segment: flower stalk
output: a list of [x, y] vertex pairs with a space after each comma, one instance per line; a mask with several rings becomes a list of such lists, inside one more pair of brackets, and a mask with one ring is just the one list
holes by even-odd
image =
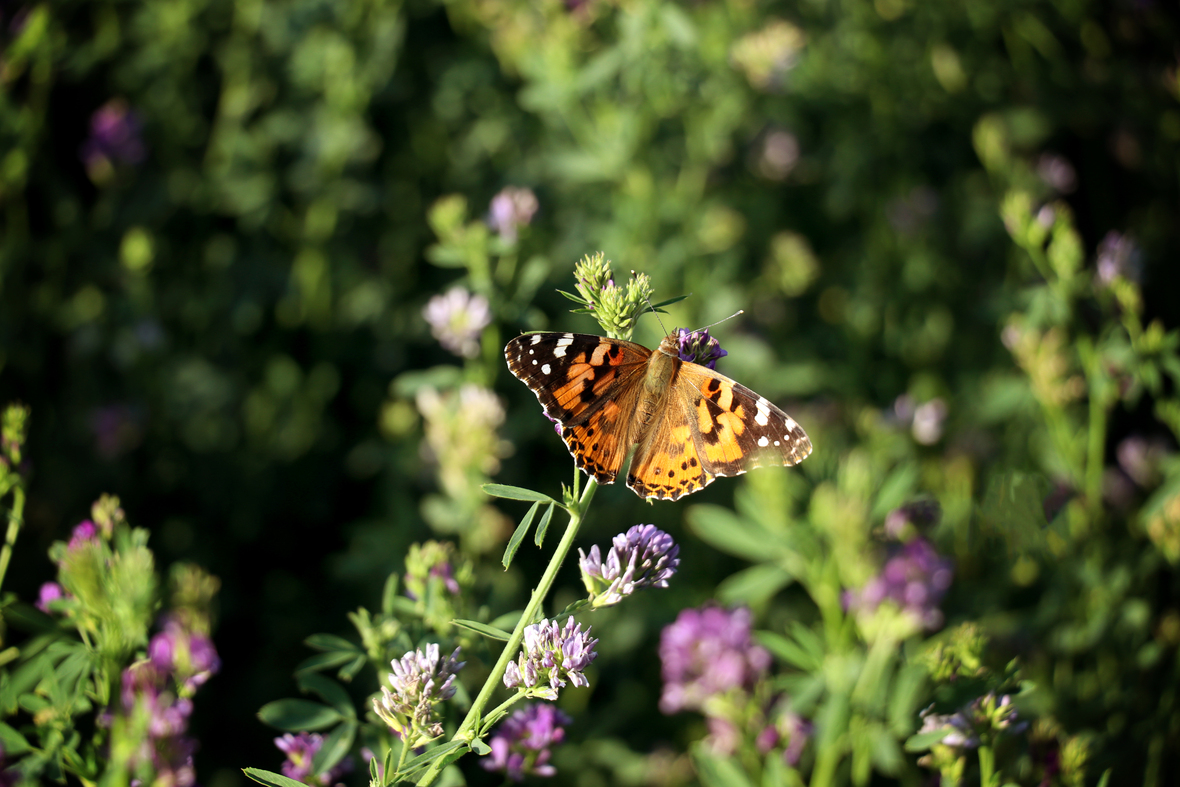
[[[525, 629], [536, 617], [559, 571], [571, 549], [598, 486], [597, 482], [590, 478], [575, 504], [569, 508], [569, 520], [564, 533], [545, 571], [533, 592], [519, 620], [486, 681], [451, 740], [455, 741], [462, 740], [470, 744], [484, 733], [489, 725], [484, 721], [495, 718], [512, 705], [511, 701], [504, 703], [485, 718], [483, 710], [500, 684], [508, 665], [516, 656], [520, 649]], [[427, 769], [417, 783], [421, 787], [427, 787], [435, 782], [445, 766], [445, 758], [438, 758]]]

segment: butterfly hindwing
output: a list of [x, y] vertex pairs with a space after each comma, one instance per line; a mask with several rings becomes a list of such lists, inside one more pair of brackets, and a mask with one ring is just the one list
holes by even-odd
[[694, 418], [696, 445], [706, 472], [721, 476], [737, 475], [755, 467], [793, 465], [798, 464], [812, 452], [811, 441], [796, 421], [775, 405], [746, 387], [717, 372], [695, 364], [685, 364], [677, 380], [681, 397], [690, 404]]
[[627, 485], [641, 497], [674, 500], [698, 490], [712, 482], [714, 474], [708, 472], [698, 450], [690, 418], [696, 416], [689, 409], [683, 397], [671, 396], [666, 399], [668, 408], [656, 417], [645, 437], [640, 441], [628, 472]]

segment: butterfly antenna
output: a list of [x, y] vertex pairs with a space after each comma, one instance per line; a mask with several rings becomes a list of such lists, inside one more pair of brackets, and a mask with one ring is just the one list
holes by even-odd
[[[656, 318], [661, 327], [661, 329], [666, 336], [668, 333], [659, 316], [659, 314], [655, 307], [651, 304], [650, 297], [644, 296], [649, 308]], [[632, 269], [631, 273], [632, 277], [636, 277], [638, 273]]]
[[740, 315], [744, 314], [744, 310], [740, 309], [738, 311], [728, 317], [724, 318], [702, 328], [697, 330], [706, 330], [736, 317]]

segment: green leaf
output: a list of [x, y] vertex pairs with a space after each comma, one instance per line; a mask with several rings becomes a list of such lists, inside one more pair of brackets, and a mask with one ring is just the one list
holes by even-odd
[[338, 673], [338, 677], [342, 680], [349, 681], [367, 664], [367, 657], [362, 655], [357, 657], [352, 663], [342, 668]]
[[523, 610], [514, 610], [505, 613], [490, 621], [489, 625], [493, 628], [510, 631], [514, 629], [518, 622], [522, 614]]
[[538, 509], [540, 505], [540, 501], [533, 504], [527, 511], [510, 540], [506, 548], [502, 559], [502, 563], [505, 569], [509, 567], [520, 545], [526, 536]]
[[524, 488], [507, 485], [489, 483], [481, 485], [481, 489], [489, 495], [500, 498], [524, 501], [533, 501], [543, 503], [557, 503], [550, 496]]
[[298, 685], [303, 692], [313, 692], [347, 718], [355, 718], [355, 710], [353, 702], [345, 689], [335, 681], [319, 673], [309, 672], [297, 676]]
[[473, 751], [480, 756], [485, 756], [491, 753], [492, 750], [490, 746], [481, 739], [478, 738], [473, 740], [471, 746]]
[[716, 592], [716, 598], [726, 605], [744, 604], [756, 606], [767, 601], [792, 582], [794, 577], [776, 564], [758, 564], [750, 567], [730, 576], [720, 583]]
[[499, 628], [489, 625], [470, 620], [456, 619], [451, 622], [457, 626], [470, 630], [490, 638], [501, 641], [507, 641], [512, 637], [510, 633]]
[[355, 654], [341, 651], [317, 654], [306, 659], [299, 664], [295, 670], [296, 675], [305, 672], [314, 672], [327, 669], [349, 663], [356, 658]]
[[355, 654], [363, 652], [359, 646], [346, 639], [335, 635], [323, 633], [310, 635], [303, 643], [313, 649], [321, 651], [339, 651]]
[[295, 780], [283, 775], [269, 771], [255, 768], [243, 768], [243, 773], [249, 778], [261, 784], [271, 787], [307, 787], [303, 783]]
[[687, 516], [689, 526], [695, 534], [711, 546], [754, 563], [772, 562], [784, 552], [777, 538], [760, 526], [722, 507], [713, 505], [696, 505], [689, 509]]
[[5, 723], [0, 722], [0, 742], [3, 746], [5, 755], [9, 757], [21, 754], [30, 749], [31, 747], [26, 738], [17, 730]]
[[948, 726], [937, 730], [917, 733], [906, 740], [904, 746], [905, 750], [909, 752], [918, 752], [927, 750], [933, 745], [939, 743], [949, 734], [955, 730], [952, 727]]
[[652, 309], [656, 311], [661, 311], [663, 307], [671, 305], [687, 299], [692, 294], [688, 294], [684, 295], [678, 296], [653, 304]]
[[313, 758], [313, 773], [320, 775], [327, 772], [344, 758], [349, 752], [354, 741], [357, 725], [355, 721], [348, 721], [335, 728], [332, 732], [324, 741], [320, 749]]
[[434, 761], [454, 755], [452, 759], [444, 760], [442, 767], [459, 758], [470, 748], [465, 740], [452, 740], [426, 752], [406, 762], [402, 770], [396, 775], [400, 779], [405, 779], [430, 766]]
[[384, 584], [382, 598], [382, 610], [384, 615], [388, 617], [393, 614], [394, 602], [398, 595], [399, 583], [400, 579], [398, 573], [391, 573]]
[[541, 547], [555, 508], [555, 504], [550, 504], [546, 509], [537, 527], [535, 535], [535, 544], [539, 547]]
[[346, 718], [334, 708], [315, 702], [298, 699], [284, 699], [268, 703], [259, 710], [258, 717], [266, 724], [285, 731], [301, 731], [322, 729], [342, 721]]
[[577, 303], [585, 305], [588, 302], [580, 296], [558, 289], [556, 291], [568, 299]]
[[731, 758], [718, 756], [709, 751], [703, 744], [697, 744], [692, 747], [691, 755], [702, 784], [706, 787], [755, 787], [737, 763]]
[[756, 640], [782, 661], [804, 672], [810, 673], [819, 670], [822, 664], [822, 658], [818, 659], [808, 650], [792, 639], [776, 633], [767, 631], [759, 631], [754, 634]]

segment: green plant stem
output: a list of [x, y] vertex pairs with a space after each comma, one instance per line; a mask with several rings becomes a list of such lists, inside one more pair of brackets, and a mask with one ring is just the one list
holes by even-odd
[[13, 505], [8, 518], [8, 525], [4, 544], [0, 554], [0, 586], [2, 586], [11, 558], [16, 540], [23, 522], [23, 510], [25, 503], [25, 495], [22, 487], [18, 485], [12, 489]]
[[[598, 485], [592, 478], [587, 483], [576, 505], [571, 508], [569, 521], [564, 534], [500, 656], [464, 719], [451, 740], [464, 740], [469, 743], [477, 737], [482, 737], [483, 731], [475, 728], [483, 717], [483, 709], [500, 684], [508, 663], [518, 654], [525, 627], [531, 624], [539, 610], [571, 548]], [[440, 758], [429, 767], [417, 783], [421, 787], [433, 784], [442, 771], [444, 758]]]
[[992, 787], [995, 781], [994, 764], [994, 751], [989, 745], [980, 745], [978, 749], [979, 764], [980, 770], [980, 783], [981, 787]]

